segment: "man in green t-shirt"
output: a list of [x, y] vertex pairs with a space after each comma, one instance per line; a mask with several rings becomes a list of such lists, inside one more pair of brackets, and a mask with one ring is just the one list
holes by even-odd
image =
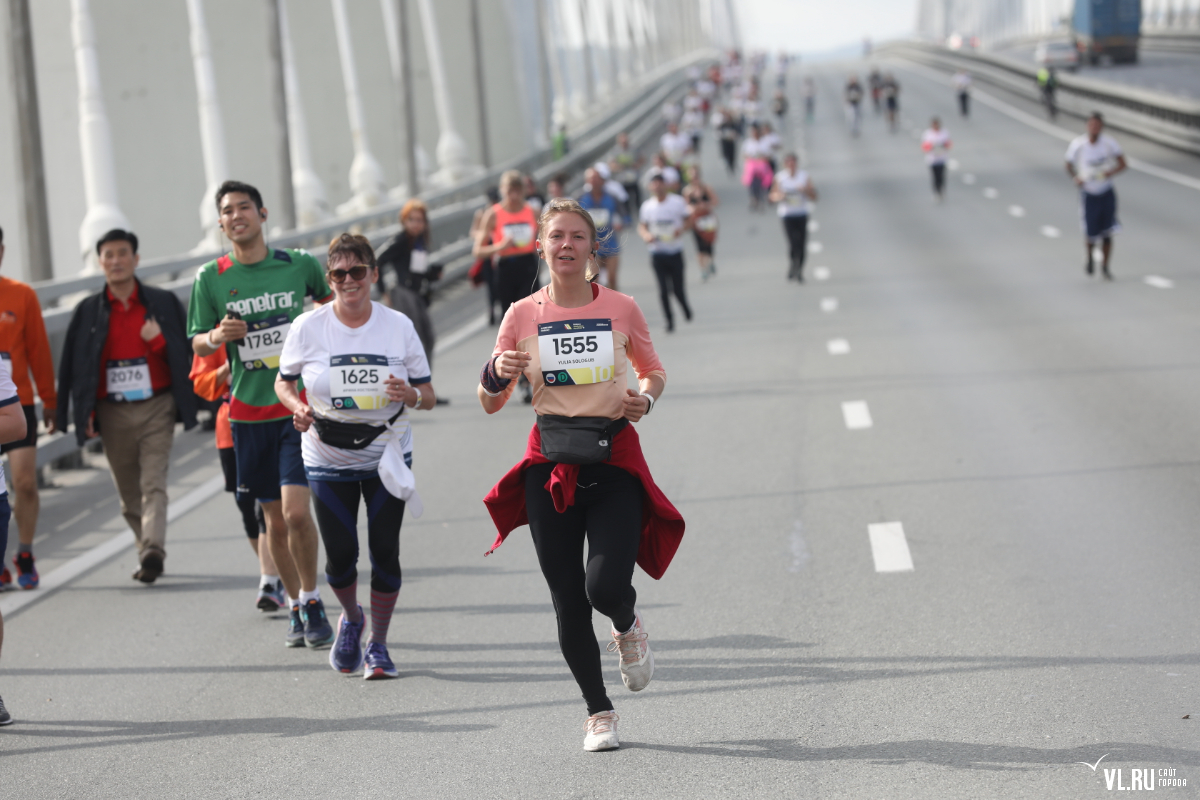
[[290, 625], [286, 643], [289, 647], [324, 645], [335, 638], [317, 588], [318, 534], [309, 510], [309, 490], [303, 467], [300, 432], [293, 425], [292, 415], [278, 400], [274, 390], [280, 353], [292, 321], [302, 313], [306, 296], [321, 304], [332, 297], [319, 261], [305, 251], [268, 248], [262, 229], [268, 215], [259, 192], [252, 185], [227, 180], [216, 192], [219, 225], [232, 244], [231, 252], [199, 268], [189, 301], [188, 330], [196, 354], [206, 356], [225, 346], [231, 371], [230, 417], [237, 465], [238, 493], [247, 493], [260, 502], [268, 524], [267, 540], [289, 598]]

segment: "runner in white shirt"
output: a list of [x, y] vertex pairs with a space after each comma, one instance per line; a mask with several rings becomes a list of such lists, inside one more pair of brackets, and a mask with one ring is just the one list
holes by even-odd
[[925, 154], [926, 163], [930, 168], [932, 176], [932, 183], [936, 201], [941, 202], [944, 196], [946, 161], [947, 153], [951, 146], [951, 140], [948, 132], [942, 128], [939, 117], [932, 117], [930, 127], [923, 132], [921, 142], [921, 148]]
[[1102, 275], [1107, 280], [1112, 280], [1109, 267], [1113, 234], [1120, 229], [1117, 213], [1117, 203], [1112, 178], [1126, 169], [1127, 165], [1122, 149], [1114, 139], [1103, 132], [1103, 117], [1096, 111], [1088, 118], [1086, 135], [1079, 136], [1070, 143], [1066, 153], [1066, 170], [1080, 189], [1087, 259], [1085, 269], [1087, 276], [1094, 274], [1093, 245], [1099, 240], [1102, 251]]
[[807, 172], [798, 168], [798, 156], [794, 153], [788, 153], [784, 159], [784, 169], [775, 174], [769, 200], [777, 204], [777, 212], [782, 221], [785, 234], [789, 243], [789, 264], [788, 279], [803, 282], [803, 268], [806, 255], [808, 222], [812, 204], [817, 198], [817, 193]]
[[[398, 673], [386, 648], [386, 637], [400, 588], [399, 533], [406, 506], [415, 517], [423, 510], [410, 468], [412, 447], [407, 408], [432, 409], [437, 403], [425, 354], [411, 319], [370, 299], [371, 286], [379, 280], [374, 254], [367, 237], [343, 233], [329, 248], [328, 277], [335, 296], [333, 302], [300, 315], [291, 325], [280, 357], [276, 393], [293, 415], [294, 426], [302, 432], [302, 455], [326, 556], [326, 579], [343, 607], [330, 657], [331, 667], [347, 675], [363, 668], [365, 679], [396, 677]], [[362, 645], [365, 617], [357, 596], [359, 544], [356, 523], [360, 498], [365, 499], [371, 565], [371, 635], [365, 651]], [[296, 384], [302, 377], [308, 394], [302, 399]]]
[[660, 149], [669, 164], [677, 167], [683, 163], [686, 155], [691, 147], [692, 141], [690, 136], [680, 131], [679, 126], [673, 122], [668, 124], [667, 130], [660, 138]]
[[[18, 391], [12, 376], [12, 361], [8, 352], [0, 352], [0, 443], [6, 443], [25, 439], [27, 432], [26, 416], [19, 400]], [[2, 463], [0, 466], [0, 558], [4, 554], [7, 546], [8, 534], [11, 511]], [[4, 702], [0, 698], [0, 726], [11, 724], [13, 719], [5, 707]], [[3, 643], [3, 619], [0, 615], [0, 648]]]
[[673, 292], [681, 307], [686, 320], [691, 322], [693, 314], [687, 301], [684, 278], [683, 233], [692, 227], [691, 212], [685, 200], [679, 195], [668, 192], [662, 172], [651, 172], [649, 186], [652, 196], [643, 203], [639, 215], [638, 233], [646, 243], [651, 254], [652, 264], [659, 286], [667, 333], [674, 331], [674, 318], [669, 298]]

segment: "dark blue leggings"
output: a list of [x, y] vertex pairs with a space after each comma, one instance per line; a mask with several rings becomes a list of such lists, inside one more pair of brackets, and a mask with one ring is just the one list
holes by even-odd
[[401, 584], [401, 569], [399, 561], [399, 535], [405, 508], [404, 501], [390, 494], [377, 476], [359, 481], [308, 480], [314, 503], [315, 515], [327, 556], [326, 577], [330, 586], [336, 589], [349, 587], [357, 581], [357, 566], [359, 551], [357, 520], [360, 496], [365, 499], [368, 519], [368, 545], [372, 569], [371, 588], [378, 592], [389, 593], [399, 591]]

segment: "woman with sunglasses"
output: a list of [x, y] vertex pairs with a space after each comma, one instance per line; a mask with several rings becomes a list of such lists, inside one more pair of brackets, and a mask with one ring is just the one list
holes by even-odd
[[[652, 410], [666, 383], [665, 372], [655, 352], [644, 315], [633, 298], [596, 284], [598, 239], [594, 220], [575, 199], [551, 199], [541, 214], [538, 250], [549, 266], [551, 285], [513, 304], [502, 321], [493, 354], [484, 365], [478, 395], [486, 413], [496, 413], [508, 402], [522, 373], [531, 381], [537, 422], [529, 435], [523, 459], [501, 479], [484, 500], [499, 532], [493, 551], [515, 527], [529, 523], [541, 570], [549, 586], [557, 616], [560, 648], [588, 706], [584, 750], [594, 751], [618, 748], [617, 716], [605, 688], [597, 642], [592, 625], [592, 608], [611, 619], [612, 640], [607, 648], [618, 655], [623, 682], [630, 691], [642, 691], [653, 677], [654, 660], [632, 582], [635, 562], [654, 579], [662, 577], [684, 533], [684, 520], [654, 483], [632, 426]], [[630, 369], [638, 376], [638, 390], [627, 388]]]
[[[335, 300], [299, 316], [290, 328], [280, 358], [276, 390], [281, 402], [293, 413], [294, 426], [301, 431], [304, 465], [327, 558], [326, 579], [343, 608], [330, 658], [332, 668], [348, 675], [363, 667], [366, 680], [397, 676], [386, 646], [387, 631], [400, 590], [399, 533], [407, 499], [414, 516], [421, 512], [410, 471], [412, 440], [407, 409], [433, 409], [436, 399], [425, 354], [412, 322], [405, 315], [370, 300], [371, 287], [379, 278], [373, 250], [365, 237], [346, 233], [329, 246], [327, 275]], [[366, 620], [357, 596], [359, 543], [356, 525], [360, 497], [365, 500], [372, 570], [370, 600], [371, 632], [364, 651], [362, 641]], [[308, 396], [302, 396], [297, 385], [302, 378]]]

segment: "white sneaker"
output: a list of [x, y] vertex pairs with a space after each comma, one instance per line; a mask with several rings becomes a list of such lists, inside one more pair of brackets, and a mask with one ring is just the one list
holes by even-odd
[[648, 637], [641, 614], [636, 612], [634, 624], [628, 632], [622, 634], [612, 630], [613, 641], [607, 646], [608, 651], [619, 653], [622, 679], [628, 689], [635, 692], [644, 689], [652, 679], [654, 670], [654, 658], [647, 641]]
[[586, 733], [583, 749], [587, 751], [599, 751], [619, 748], [619, 742], [616, 728], [619, 717], [613, 709], [589, 716], [585, 724]]

